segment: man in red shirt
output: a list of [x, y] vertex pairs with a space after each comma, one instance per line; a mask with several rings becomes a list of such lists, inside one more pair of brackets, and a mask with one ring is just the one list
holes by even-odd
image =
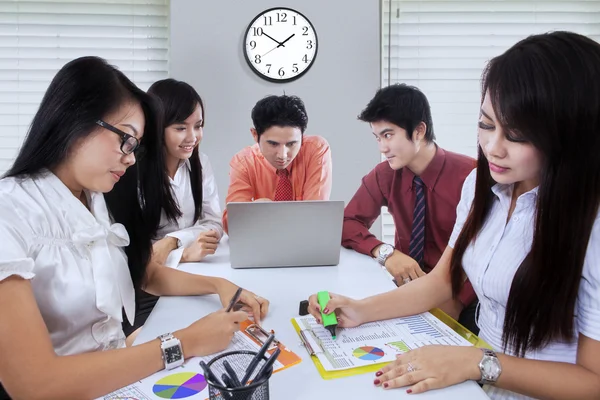
[[[446, 247], [456, 219], [456, 208], [460, 199], [463, 182], [475, 166], [475, 159], [445, 150], [436, 145], [428, 98], [418, 89], [404, 84], [396, 84], [379, 90], [359, 116], [360, 120], [370, 123], [380, 151], [388, 159], [379, 164], [363, 179], [360, 187], [345, 209], [342, 239], [342, 245], [375, 258], [394, 276], [397, 286], [417, 279], [434, 268]], [[379, 216], [382, 206], [386, 206], [394, 221], [396, 228], [394, 246], [382, 242], [369, 232], [369, 228]], [[463, 309], [476, 301], [476, 296], [469, 282], [466, 282], [458, 298], [439, 307], [457, 320]], [[477, 330], [473, 323], [474, 304], [468, 316], [460, 320], [470, 329]]]

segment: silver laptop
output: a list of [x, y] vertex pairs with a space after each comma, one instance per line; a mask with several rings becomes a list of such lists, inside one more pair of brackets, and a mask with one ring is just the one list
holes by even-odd
[[344, 206], [344, 201], [292, 201], [290, 202], [244, 202], [227, 204], [230, 253], [230, 260], [232, 268], [287, 267], [336, 265], [339, 263]]

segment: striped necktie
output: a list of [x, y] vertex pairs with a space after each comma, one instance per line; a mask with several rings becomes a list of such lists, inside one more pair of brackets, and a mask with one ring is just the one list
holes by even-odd
[[425, 226], [426, 205], [424, 189], [425, 187], [420, 177], [415, 176], [413, 182], [413, 186], [415, 189], [416, 194], [414, 207], [412, 231], [411, 233], [409, 249], [409, 256], [415, 260], [422, 268], [423, 264], [424, 250]]
[[278, 176], [278, 180], [275, 193], [274, 201], [293, 201], [293, 193], [291, 180], [289, 178], [289, 171], [286, 169], [278, 169], [276, 173]]

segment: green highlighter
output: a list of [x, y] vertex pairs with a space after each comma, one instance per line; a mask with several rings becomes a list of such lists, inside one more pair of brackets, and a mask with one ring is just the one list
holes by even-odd
[[325, 328], [329, 330], [331, 334], [333, 339], [336, 339], [336, 328], [338, 324], [337, 318], [334, 311], [329, 314], [324, 314], [323, 311], [327, 304], [330, 300], [329, 292], [325, 291], [320, 291], [317, 295], [317, 299], [321, 309], [321, 314], [323, 325]]

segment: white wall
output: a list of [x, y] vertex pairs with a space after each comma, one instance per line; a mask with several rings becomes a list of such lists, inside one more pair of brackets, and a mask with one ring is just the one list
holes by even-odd
[[[293, 94], [303, 98], [310, 118], [306, 135], [314, 134], [324, 136], [331, 144], [333, 163], [333, 181], [332, 200], [349, 200], [359, 186], [361, 178], [379, 162], [379, 154], [368, 125], [357, 120], [357, 116], [374, 94], [380, 83], [380, 8], [378, 0], [368, 0], [352, 3], [342, 0], [287, 0], [283, 1], [261, 0], [218, 0], [214, 1], [172, 0], [170, 22], [171, 27], [170, 76], [190, 83], [199, 92], [206, 104], [206, 122], [204, 138], [201, 148], [210, 158], [214, 168], [222, 204], [227, 193], [229, 161], [234, 154], [242, 148], [253, 143], [249, 130], [251, 126], [250, 112], [256, 101], [269, 94]], [[263, 81], [250, 70], [243, 56], [243, 36], [248, 24], [258, 13], [273, 7], [288, 7], [303, 13], [313, 24], [319, 39], [318, 55], [311, 69], [302, 78], [290, 83], [280, 84]], [[373, 226], [372, 231], [378, 234], [381, 227]]]

